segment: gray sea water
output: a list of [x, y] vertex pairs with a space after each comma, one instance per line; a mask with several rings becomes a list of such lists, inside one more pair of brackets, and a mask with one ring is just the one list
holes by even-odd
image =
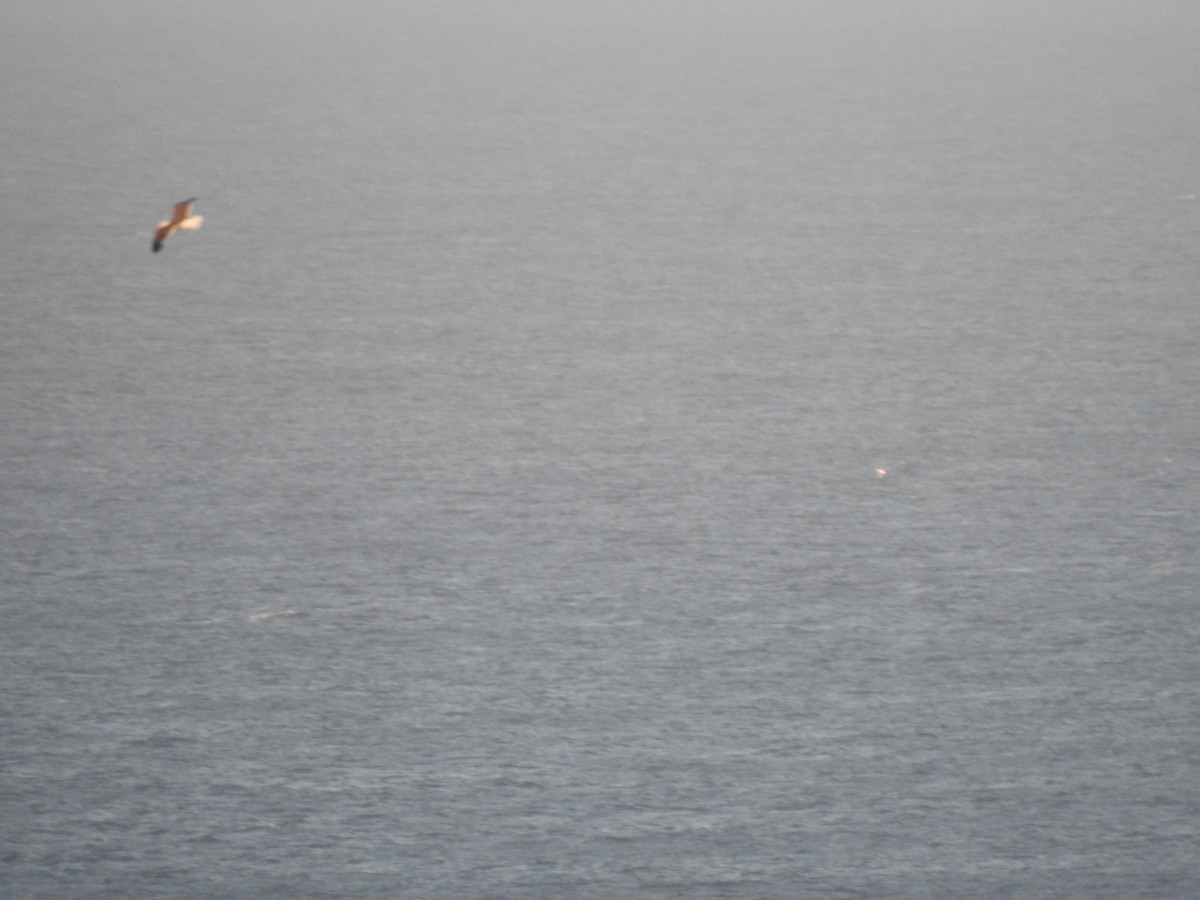
[[[1200, 14], [1183, 2], [873, 2], [279, 2], [38, 1], [0, 8], [0, 893], [6, 897], [1200, 897], [1200, 199]], [[192, 194], [207, 224], [150, 253], [153, 224]]]

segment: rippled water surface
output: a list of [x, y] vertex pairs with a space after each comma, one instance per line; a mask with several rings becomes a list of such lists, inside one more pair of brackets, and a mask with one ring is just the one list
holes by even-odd
[[[732, 5], [362, 4], [115, 3], [80, 11], [58, 0], [0, 15], [0, 610], [0, 892], [10, 896], [749, 897], [1186, 897], [1199, 895], [1200, 585], [1200, 204], [1197, 17], [1179, 4], [1102, 2], [1094, 19], [1000, 3]], [[174, 201], [195, 194], [207, 224], [150, 254], [150, 231]]]

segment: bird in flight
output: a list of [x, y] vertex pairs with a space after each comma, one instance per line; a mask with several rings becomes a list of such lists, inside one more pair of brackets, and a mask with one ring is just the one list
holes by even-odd
[[159, 223], [155, 231], [152, 251], [158, 253], [167, 239], [179, 229], [199, 229], [203, 222], [203, 215], [191, 215], [191, 207], [197, 198], [192, 198], [175, 204], [172, 217], [168, 220]]

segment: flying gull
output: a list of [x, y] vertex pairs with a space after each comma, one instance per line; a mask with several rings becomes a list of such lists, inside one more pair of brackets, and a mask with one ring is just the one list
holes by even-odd
[[155, 232], [152, 248], [153, 252], [159, 252], [167, 239], [179, 229], [199, 229], [203, 222], [203, 215], [191, 215], [191, 207], [197, 198], [192, 198], [175, 204], [171, 219], [160, 223]]

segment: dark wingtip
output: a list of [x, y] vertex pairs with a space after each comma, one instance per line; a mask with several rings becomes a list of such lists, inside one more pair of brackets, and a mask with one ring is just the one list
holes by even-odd
[[152, 246], [152, 251], [156, 253], [160, 251], [162, 249], [162, 245], [157, 243]]

